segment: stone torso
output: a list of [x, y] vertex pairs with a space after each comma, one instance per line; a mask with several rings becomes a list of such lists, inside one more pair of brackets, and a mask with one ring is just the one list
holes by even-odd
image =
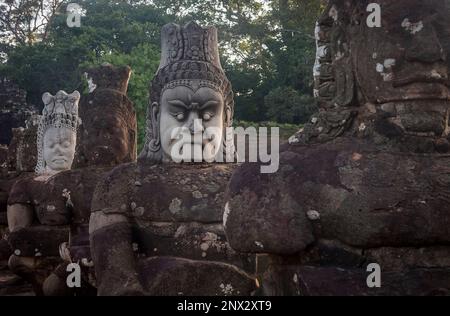
[[[10, 235], [9, 240], [13, 249], [20, 250], [21, 256], [30, 253], [33, 257], [38, 248], [41, 256], [59, 256], [59, 244], [69, 241], [69, 230], [71, 234], [71, 244], [88, 248], [83, 252], [89, 253], [89, 246], [88, 229], [91, 199], [97, 182], [106, 170], [101, 168], [87, 168], [62, 172], [47, 178], [33, 174], [23, 178], [16, 182], [11, 190], [8, 200], [8, 205], [21, 204], [30, 205], [33, 209], [35, 217], [33, 227], [20, 230]], [[37, 240], [36, 236], [40, 235], [41, 239]]]
[[240, 256], [230, 248], [226, 240], [222, 225], [225, 188], [236, 165], [225, 165], [159, 164], [155, 165], [138, 163], [133, 163], [117, 167], [99, 185], [93, 198], [92, 213], [101, 210], [106, 214], [119, 212], [126, 215], [133, 229], [134, 248], [135, 252], [144, 257], [158, 256], [174, 256], [199, 260], [216, 260], [235, 264], [248, 270], [252, 270], [252, 262], [247, 255]]

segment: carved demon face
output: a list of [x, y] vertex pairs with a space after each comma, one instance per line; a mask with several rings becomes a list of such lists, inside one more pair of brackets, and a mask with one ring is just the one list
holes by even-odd
[[224, 102], [222, 94], [210, 87], [206, 87], [194, 88], [182, 85], [165, 90], [161, 98], [160, 117], [160, 126], [161, 146], [166, 158], [182, 157], [186, 161], [193, 161], [199, 159], [208, 161], [213, 160], [220, 148], [223, 138], [222, 132], [224, 128]]

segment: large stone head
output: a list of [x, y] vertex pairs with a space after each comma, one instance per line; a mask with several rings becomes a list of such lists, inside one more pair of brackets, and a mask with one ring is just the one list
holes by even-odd
[[182, 157], [192, 157], [201, 151], [203, 160], [211, 161], [218, 155], [225, 155], [233, 151], [232, 140], [228, 142], [225, 136], [226, 128], [232, 125], [234, 105], [232, 88], [220, 64], [217, 37], [217, 30], [213, 27], [203, 28], [192, 21], [183, 27], [175, 24], [168, 24], [162, 28], [162, 50], [160, 66], [152, 82], [147, 119], [146, 143], [139, 158], [157, 161], [168, 161], [173, 160], [173, 152]]
[[45, 93], [42, 98], [44, 105], [43, 113], [39, 125], [37, 139], [38, 160], [36, 168], [36, 172], [41, 174], [44, 173], [51, 174], [70, 169], [74, 158], [76, 142], [76, 134], [80, 121], [78, 114], [78, 104], [80, 97], [78, 90], [69, 95], [65, 91], [60, 91], [54, 96], [49, 93]]
[[[450, 39], [450, 2], [445, 0], [330, 0], [324, 14], [318, 21], [316, 30], [317, 48], [317, 58], [314, 70], [315, 82], [315, 94], [322, 109], [334, 111], [338, 109], [369, 105], [371, 112], [377, 112], [378, 117], [384, 117], [376, 122], [362, 118], [364, 110], [358, 109], [360, 117], [355, 120], [360, 131], [372, 124], [381, 137], [394, 138], [420, 143], [420, 147], [412, 150], [427, 151], [440, 150], [448, 146], [448, 120], [450, 95], [449, 91]], [[380, 7], [381, 27], [368, 23], [377, 13], [371, 16], [374, 7], [373, 3]]]
[[128, 83], [132, 70], [128, 67], [117, 67], [107, 64], [98, 67], [87, 69], [85, 74], [89, 85], [89, 94], [82, 96], [80, 106], [80, 116], [83, 122], [80, 128], [77, 148], [76, 167], [93, 166], [113, 166], [123, 163], [131, 162], [136, 160], [137, 152], [136, 144], [137, 130], [136, 114], [132, 103], [127, 96]]

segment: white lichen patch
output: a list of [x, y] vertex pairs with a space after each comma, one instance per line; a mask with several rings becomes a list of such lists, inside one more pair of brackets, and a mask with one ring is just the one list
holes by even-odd
[[229, 214], [230, 214], [231, 210], [229, 206], [229, 202], [226, 202], [223, 216], [223, 226], [226, 227]]
[[63, 189], [62, 195], [66, 200], [66, 206], [68, 207], [72, 207], [74, 206], [71, 200], [71, 192], [67, 189], [65, 189], [67, 188]]
[[21, 253], [20, 249], [16, 249], [14, 252], [14, 253], [16, 256], [20, 256], [21, 254]]
[[358, 130], [361, 132], [363, 132], [366, 128], [366, 127], [365, 123], [361, 123], [359, 126]]
[[175, 214], [182, 210], [181, 209], [182, 201], [178, 198], [174, 198], [171, 202], [169, 206], [169, 211], [173, 214]]
[[221, 242], [219, 237], [217, 234], [210, 232], [206, 232], [201, 239], [200, 245], [200, 249], [204, 252], [205, 252], [210, 249], [214, 249], [218, 252], [224, 252], [227, 248], [227, 244]]
[[232, 285], [230, 284], [226, 284], [226, 285], [222, 283], [220, 285], [221, 290], [224, 295], [233, 295], [234, 291], [234, 289]]
[[431, 77], [435, 79], [442, 79], [442, 75], [439, 73], [434, 69], [431, 71]]
[[307, 216], [309, 220], [314, 221], [319, 220], [320, 218], [320, 213], [318, 211], [314, 210], [311, 210], [307, 212]]
[[295, 135], [291, 136], [288, 140], [289, 144], [294, 144], [299, 142], [300, 140], [296, 137], [298, 136]]
[[185, 225], [181, 225], [176, 231], [174, 235], [174, 238], [178, 238], [183, 236], [185, 235], [187, 231], [187, 227]]
[[94, 267], [94, 264], [92, 260], [88, 260], [87, 258], [82, 258], [81, 263], [84, 267]]
[[88, 89], [89, 93], [92, 93], [97, 87], [97, 85], [96, 85], [91, 77], [89, 77], [88, 73], [84, 73], [86, 79], [88, 84]]
[[202, 243], [200, 246], [200, 249], [205, 252], [209, 249], [209, 244], [205, 242], [206, 243]]
[[396, 65], [396, 60], [392, 58], [387, 58], [389, 59], [385, 59], [384, 64], [383, 63], [384, 67], [384, 68], [389, 69]]
[[196, 199], [201, 199], [203, 196], [201, 192], [197, 190], [192, 192], [192, 196]]
[[339, 20], [338, 19], [338, 11], [335, 5], [333, 5], [330, 10], [329, 13], [329, 17], [330, 17], [335, 21]]
[[405, 18], [402, 23], [401, 26], [407, 31], [411, 34], [414, 35], [422, 30], [423, 30], [424, 26], [422, 21], [421, 21], [414, 23], [410, 22], [408, 18]]
[[382, 64], [378, 63], [376, 65], [376, 71], [379, 73], [383, 73], [384, 71], [384, 66]]
[[295, 273], [293, 277], [293, 281], [296, 285], [298, 282], [298, 275], [296, 274]]
[[322, 58], [326, 57], [326, 56], [328, 52], [328, 47], [324, 45], [325, 46], [321, 46], [317, 47], [317, 53], [316, 51], [317, 58]]
[[47, 205], [46, 209], [47, 209], [48, 212], [54, 212], [56, 209], [57, 208], [53, 205]]
[[260, 248], [263, 249], [264, 249], [264, 245], [260, 242], [259, 241], [255, 241], [255, 245]]

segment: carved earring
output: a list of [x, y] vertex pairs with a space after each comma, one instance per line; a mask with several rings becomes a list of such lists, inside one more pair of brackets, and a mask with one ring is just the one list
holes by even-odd
[[151, 117], [152, 135], [153, 136], [150, 142], [149, 147], [150, 151], [155, 152], [159, 151], [161, 146], [160, 143], [159, 119], [159, 105], [157, 102], [153, 102], [150, 109], [151, 113]]
[[230, 106], [226, 106], [225, 116], [226, 114], [225, 120], [223, 138], [222, 143], [224, 148], [223, 149], [224, 158], [226, 162], [230, 162], [235, 160], [234, 134], [233, 133], [232, 129], [227, 128], [232, 126], [232, 111]]

